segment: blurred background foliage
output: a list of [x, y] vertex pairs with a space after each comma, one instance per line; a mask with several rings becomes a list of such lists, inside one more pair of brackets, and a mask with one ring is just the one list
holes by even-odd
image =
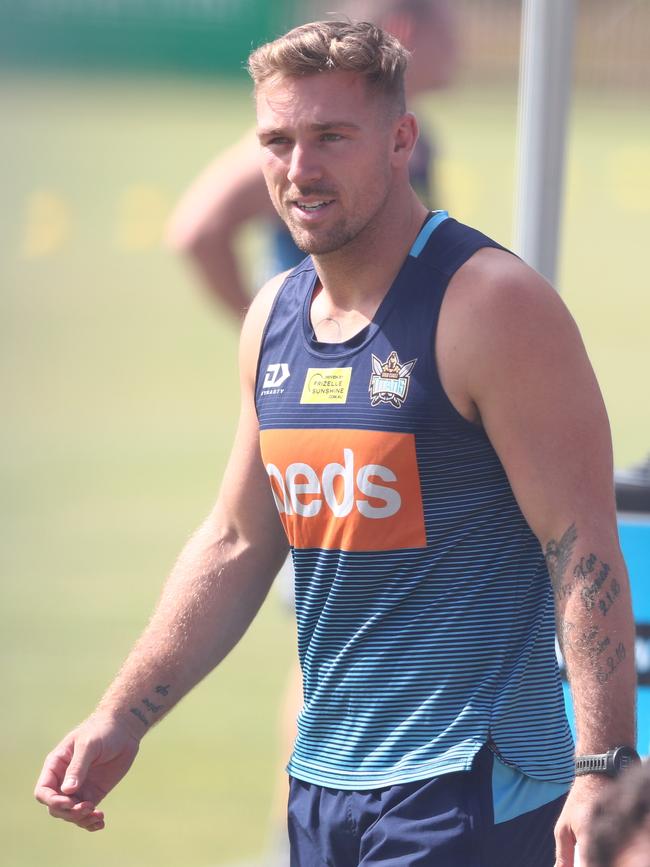
[[[4, 0], [0, 6], [0, 62], [7, 65], [101, 69], [136, 72], [147, 70], [243, 76], [246, 57], [250, 49], [294, 24], [337, 12], [337, 0], [275, 0], [274, 4], [255, 0]], [[644, 88], [649, 87], [648, 40], [650, 33], [650, 3], [646, 0], [578, 0], [578, 23], [576, 47], [576, 81], [577, 85]], [[520, 0], [455, 0], [461, 25], [464, 52], [462, 78], [487, 83], [516, 77], [519, 57]]]

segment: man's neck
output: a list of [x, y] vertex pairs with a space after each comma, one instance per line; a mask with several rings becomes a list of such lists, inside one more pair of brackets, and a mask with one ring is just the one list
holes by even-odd
[[410, 188], [401, 207], [397, 206], [343, 248], [324, 255], [312, 255], [320, 283], [319, 302], [323, 310], [340, 311], [358, 310], [372, 318], [374, 311], [390, 288], [419, 232], [428, 212]]

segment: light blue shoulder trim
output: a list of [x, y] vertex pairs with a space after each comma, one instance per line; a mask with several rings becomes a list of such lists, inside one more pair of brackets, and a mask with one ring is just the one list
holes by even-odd
[[440, 224], [449, 218], [448, 212], [443, 210], [434, 212], [422, 228], [415, 241], [409, 253], [410, 256], [417, 257], [420, 253], [435, 230]]
[[493, 761], [492, 780], [492, 790], [494, 814], [494, 823], [498, 824], [517, 817], [538, 808], [555, 800], [567, 792], [570, 786], [533, 779], [525, 775], [517, 769], [504, 764], [495, 756]]

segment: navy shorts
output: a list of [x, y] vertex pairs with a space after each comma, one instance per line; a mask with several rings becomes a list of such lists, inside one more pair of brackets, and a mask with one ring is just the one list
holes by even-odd
[[368, 791], [334, 790], [291, 778], [288, 820], [292, 867], [417, 867], [554, 867], [554, 826], [563, 806], [568, 786], [533, 781], [499, 761], [485, 746], [476, 756], [471, 771], [448, 774], [430, 779]]

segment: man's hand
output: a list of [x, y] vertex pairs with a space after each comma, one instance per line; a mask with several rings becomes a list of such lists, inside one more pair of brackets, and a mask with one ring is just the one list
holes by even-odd
[[590, 774], [577, 778], [568, 796], [555, 828], [556, 854], [555, 867], [574, 867], [575, 861], [575, 849], [576, 843], [584, 853], [586, 846], [586, 833], [591, 812], [606, 786], [610, 785], [610, 780], [603, 775]]
[[73, 823], [88, 831], [96, 831], [104, 828], [104, 814], [96, 809], [98, 804], [129, 770], [138, 752], [139, 740], [122, 724], [113, 717], [96, 713], [74, 730], [47, 756], [34, 792], [36, 799], [47, 807], [51, 816]]

